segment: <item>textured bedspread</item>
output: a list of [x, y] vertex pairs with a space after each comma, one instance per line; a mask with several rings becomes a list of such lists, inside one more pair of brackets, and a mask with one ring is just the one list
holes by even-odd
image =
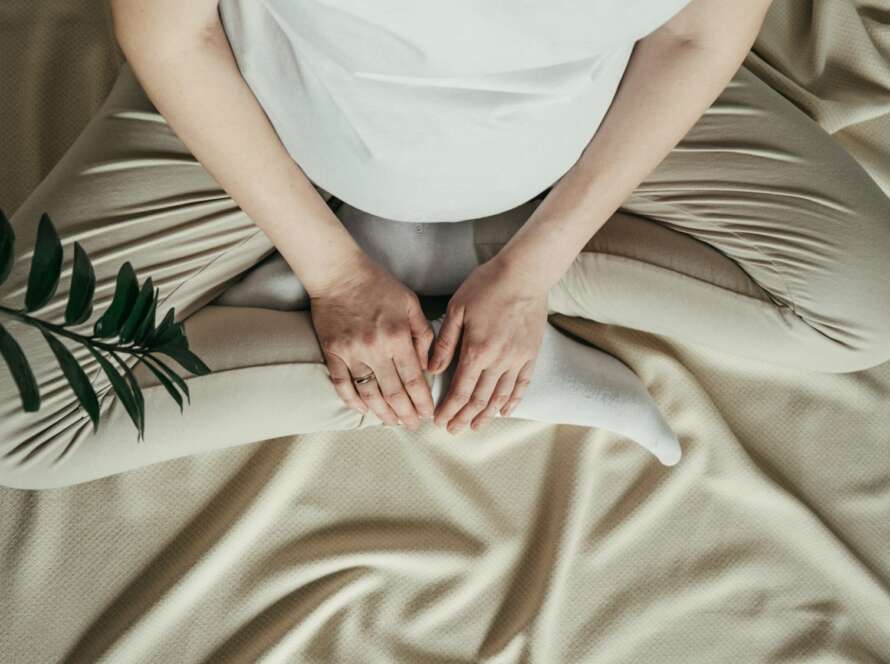
[[[890, 364], [849, 375], [821, 375], [774, 368], [634, 331], [557, 316], [560, 325], [621, 358], [640, 375], [684, 445], [684, 461], [668, 469], [631, 443], [607, 432], [498, 419], [483, 432], [452, 437], [429, 424], [417, 434], [389, 428], [281, 439], [178, 460], [67, 489], [33, 493], [0, 488], [0, 662], [12, 664], [63, 662], [166, 663], [217, 662], [562, 664], [567, 663], [814, 663], [890, 661]], [[13, 209], [59, 157], [108, 89], [116, 62], [101, 4], [95, 0], [2, 0], [0, 9], [0, 204]], [[777, 0], [749, 65], [823, 124], [890, 190], [890, 13], [884, 0]]]

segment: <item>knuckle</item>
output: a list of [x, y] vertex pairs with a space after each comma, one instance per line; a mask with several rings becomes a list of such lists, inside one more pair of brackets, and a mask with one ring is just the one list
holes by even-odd
[[393, 324], [388, 324], [383, 327], [383, 336], [386, 340], [391, 341], [398, 339], [402, 337], [404, 333], [404, 329], [401, 325]]
[[490, 358], [492, 350], [491, 342], [485, 341], [471, 344], [467, 349], [466, 354], [467, 360], [475, 363]]
[[372, 329], [368, 329], [370, 330], [365, 330], [359, 335], [359, 339], [363, 345], [370, 346], [374, 345], [377, 339], [377, 333]]
[[494, 345], [492, 341], [488, 339], [485, 339], [474, 342], [471, 346], [471, 348], [475, 348], [478, 354], [487, 355], [491, 354], [494, 349]]
[[464, 391], [458, 390], [453, 393], [452, 396], [455, 403], [459, 403], [463, 404], [470, 400], [471, 396], [471, 393]]
[[403, 382], [406, 388], [411, 388], [420, 387], [427, 383], [418, 375], [414, 376], [404, 380]]
[[488, 401], [479, 397], [474, 397], [468, 402], [467, 406], [473, 409], [480, 410], [484, 409], [488, 405]]
[[474, 346], [471, 346], [466, 349], [464, 357], [467, 363], [474, 365], [480, 362], [482, 358], [482, 353], [478, 347]]
[[499, 406], [504, 404], [509, 398], [511, 394], [505, 393], [496, 393], [492, 398], [493, 407]]

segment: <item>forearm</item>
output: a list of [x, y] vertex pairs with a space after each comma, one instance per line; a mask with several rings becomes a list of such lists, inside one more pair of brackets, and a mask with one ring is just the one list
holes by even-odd
[[[505, 264], [516, 265], [517, 272], [548, 288], [559, 280], [589, 240], [643, 180], [661, 162], [726, 87], [752, 45], [770, 2], [763, 0], [740, 7], [731, 7], [732, 0], [697, 0], [666, 25], [637, 43], [617, 94], [603, 122], [575, 165], [558, 182], [524, 225], [498, 254]], [[710, 31], [710, 27], [720, 21], [727, 27]]]
[[363, 254], [360, 249], [286, 150], [252, 92], [241, 76], [220, 22], [215, 2], [201, 2], [202, 13], [180, 9], [179, 0], [120, 0], [114, 3], [117, 36], [130, 65], [152, 101], [196, 158], [276, 246], [310, 293], [322, 290], [337, 277], [335, 271]]

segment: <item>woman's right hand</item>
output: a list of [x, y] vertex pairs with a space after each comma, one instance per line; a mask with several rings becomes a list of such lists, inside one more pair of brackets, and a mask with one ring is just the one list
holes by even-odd
[[[432, 417], [434, 407], [430, 390], [422, 372], [428, 368], [428, 353], [434, 337], [433, 329], [422, 310], [417, 295], [383, 267], [366, 256], [362, 256], [337, 272], [341, 275], [328, 286], [310, 292], [310, 313], [332, 381], [338, 393], [347, 405], [365, 413], [369, 407], [386, 425], [398, 424], [400, 419], [412, 432], [420, 426], [420, 417]], [[373, 372], [376, 379], [359, 385], [353, 384], [353, 379]]]

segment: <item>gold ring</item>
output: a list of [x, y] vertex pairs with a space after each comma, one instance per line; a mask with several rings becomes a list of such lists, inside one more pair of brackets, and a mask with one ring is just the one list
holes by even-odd
[[375, 374], [372, 372], [366, 375], [357, 378], [353, 378], [353, 383], [356, 385], [360, 385], [371, 381], [376, 379]]

